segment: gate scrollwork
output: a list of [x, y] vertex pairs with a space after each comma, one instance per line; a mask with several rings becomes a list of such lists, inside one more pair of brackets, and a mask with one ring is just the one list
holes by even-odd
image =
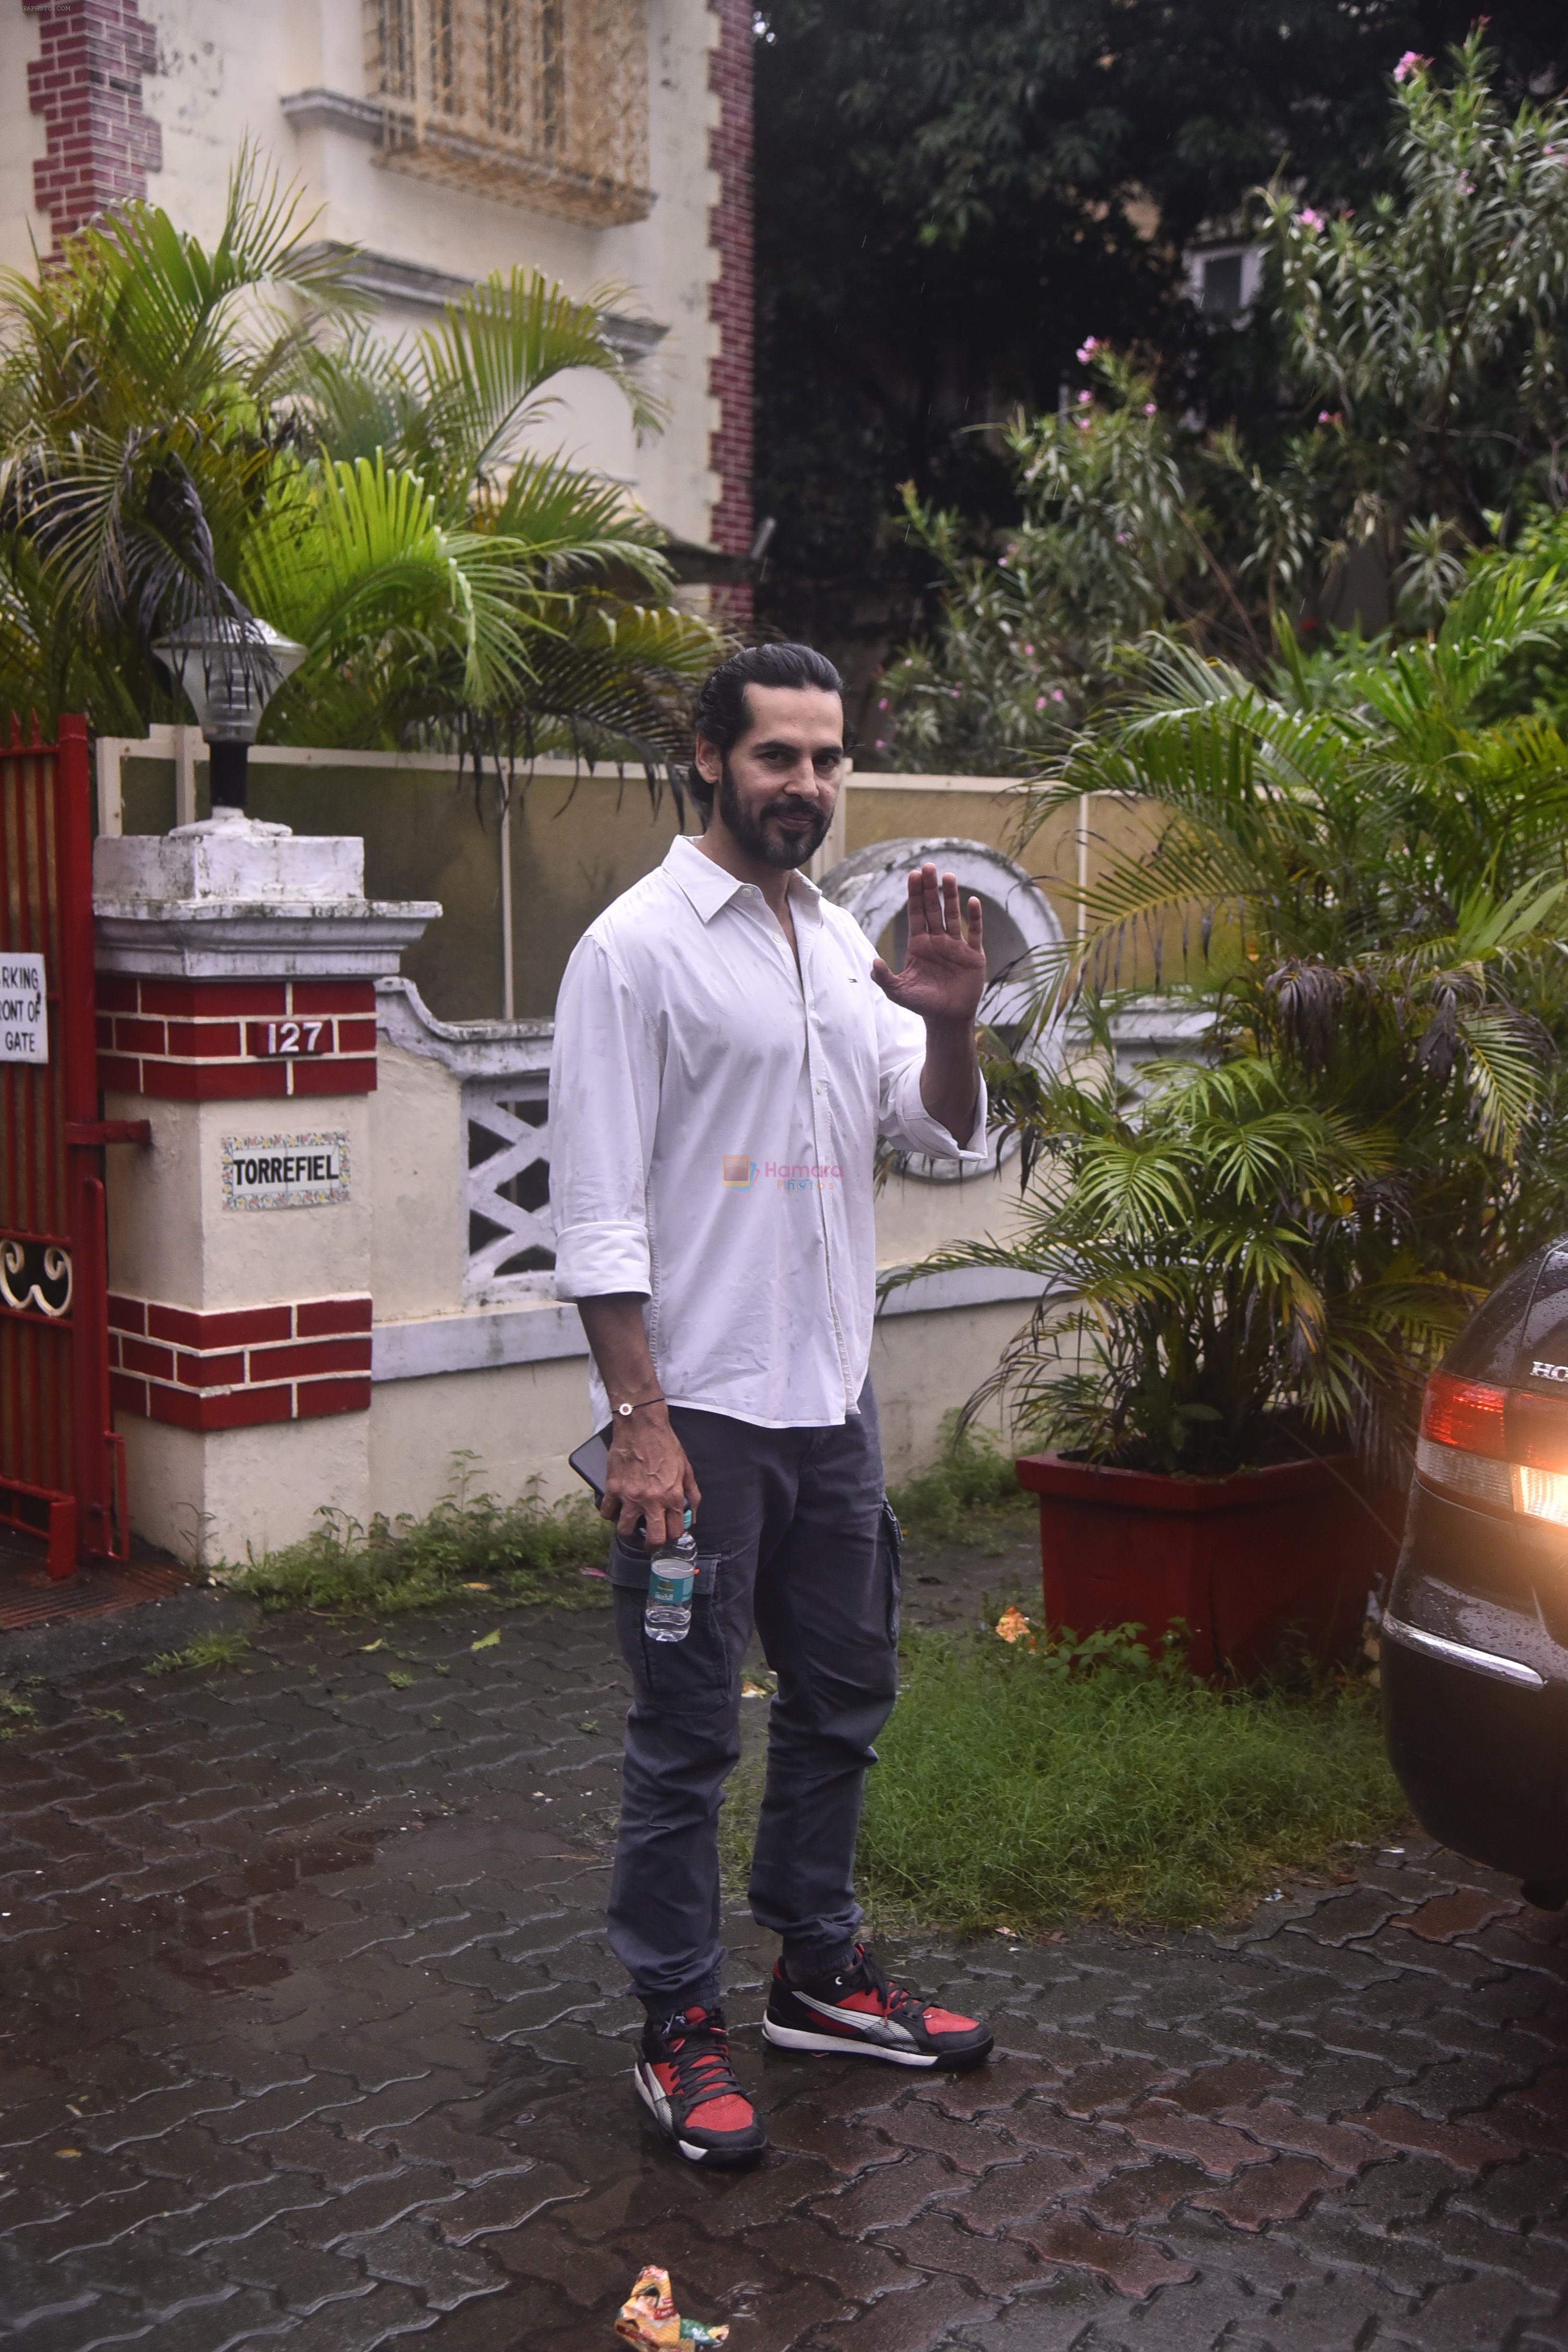
[[34, 1238], [0, 1236], [0, 1306], [19, 1313], [39, 1313], [54, 1321], [68, 1316], [72, 1297], [72, 1262], [69, 1251], [60, 1244]]

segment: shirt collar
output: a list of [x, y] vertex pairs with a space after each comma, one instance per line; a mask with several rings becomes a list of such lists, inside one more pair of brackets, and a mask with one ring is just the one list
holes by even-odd
[[[672, 842], [663, 862], [673, 881], [679, 887], [705, 925], [743, 890], [751, 887], [706, 856], [689, 836], [678, 835]], [[811, 922], [820, 921], [820, 890], [798, 869], [790, 876], [790, 895], [794, 909]]]

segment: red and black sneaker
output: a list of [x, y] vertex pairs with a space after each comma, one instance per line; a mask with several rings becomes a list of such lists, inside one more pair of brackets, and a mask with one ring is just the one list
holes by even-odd
[[635, 2085], [660, 2130], [689, 2161], [711, 2167], [738, 2167], [757, 2161], [766, 2149], [765, 2134], [733, 2073], [722, 2011], [694, 2006], [675, 2013], [660, 2027], [648, 2021], [635, 2071]]
[[956, 2071], [980, 2063], [993, 2050], [993, 2035], [983, 2022], [925, 2003], [908, 1990], [891, 1983], [866, 1947], [857, 1944], [853, 1964], [835, 1975], [798, 1981], [786, 1975], [782, 1959], [775, 1967], [762, 2032], [776, 2047], [798, 2052], [862, 2055], [905, 2066]]

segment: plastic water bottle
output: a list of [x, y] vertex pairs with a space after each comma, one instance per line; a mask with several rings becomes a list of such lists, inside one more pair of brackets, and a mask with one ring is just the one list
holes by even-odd
[[653, 1551], [643, 1623], [648, 1640], [661, 1643], [677, 1643], [686, 1639], [690, 1627], [697, 1569], [697, 1549], [694, 1538], [687, 1531]]

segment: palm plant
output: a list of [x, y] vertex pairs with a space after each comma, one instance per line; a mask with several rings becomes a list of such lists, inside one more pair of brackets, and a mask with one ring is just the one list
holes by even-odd
[[1030, 824], [1084, 792], [1114, 793], [1149, 809], [1153, 840], [1145, 850], [1112, 850], [1085, 898], [1082, 948], [1046, 985], [1094, 985], [1135, 942], [1153, 943], [1215, 993], [1218, 1048], [1285, 1055], [1322, 1099], [1368, 1122], [1394, 1120], [1403, 1164], [1446, 1165], [1453, 1177], [1444, 1217], [1424, 1242], [1471, 1282], [1486, 1282], [1552, 1229], [1568, 1204], [1568, 1172], [1556, 1139], [1560, 1052], [1568, 1040], [1568, 991], [1559, 938], [1567, 887], [1568, 740], [1540, 712], [1491, 716], [1500, 679], [1535, 651], [1559, 652], [1568, 635], [1568, 585], [1516, 563], [1482, 566], [1430, 638], [1388, 651], [1361, 648], [1305, 661], [1287, 635], [1272, 677], [1262, 685], [1166, 644], [1151, 652], [1127, 705], [1074, 740], [1059, 782], [1034, 796]]
[[370, 746], [416, 743], [527, 754], [565, 744], [639, 757], [652, 772], [682, 747], [685, 689], [713, 652], [712, 632], [674, 606], [658, 530], [613, 484], [529, 446], [564, 370], [593, 367], [623, 391], [640, 430], [655, 426], [658, 414], [605, 332], [604, 299], [575, 303], [539, 276], [518, 272], [477, 286], [408, 350], [376, 344], [357, 322], [349, 254], [322, 252], [292, 197], [263, 185], [247, 157], [232, 180], [224, 226], [210, 250], [151, 205], [128, 204], [71, 240], [60, 264], [38, 278], [0, 274], [0, 701], [49, 715], [72, 706], [119, 732], [187, 714], [150, 655], [155, 637], [197, 613], [257, 614], [306, 644], [308, 659], [267, 713], [271, 739]]
[[1424, 1266], [1410, 1243], [1394, 1133], [1313, 1101], [1287, 1066], [1256, 1055], [1214, 1066], [1149, 1065], [1136, 1091], [1117, 1079], [1110, 1055], [1079, 1075], [1015, 1074], [1029, 1089], [1027, 1118], [1036, 1151], [1015, 1238], [959, 1245], [927, 1261], [921, 1272], [959, 1265], [1008, 1266], [1040, 1277], [1040, 1302], [966, 1411], [1005, 1395], [1016, 1429], [1111, 1465], [1211, 1475], [1332, 1447], [1352, 1437], [1374, 1453], [1402, 1418], [1429, 1352], [1457, 1328], [1471, 1302], [1464, 1285]]
[[1408, 1424], [1416, 1378], [1467, 1307], [1539, 1243], [1568, 1223], [1568, 974], [1559, 936], [1568, 893], [1568, 743], [1541, 712], [1496, 714], [1502, 679], [1568, 637], [1568, 587], [1516, 561], [1482, 564], [1431, 638], [1394, 650], [1352, 646], [1306, 660], [1289, 636], [1266, 683], [1159, 640], [1137, 665], [1127, 700], [1075, 738], [1059, 781], [1033, 795], [1026, 825], [1098, 793], [1147, 812], [1147, 846], [1107, 846], [1101, 875], [1082, 894], [1083, 934], [1040, 972], [1042, 1017], [1076, 994], [1099, 1021], [1103, 987], [1136, 952], [1202, 995], [1213, 1010], [1212, 1067], [1159, 1071], [1142, 1102], [1100, 1081], [1055, 1080], [1000, 1054], [990, 1070], [1001, 1129], [1022, 1139], [1026, 1206], [1019, 1238], [935, 1260], [1013, 1265], [1042, 1276], [1043, 1303], [995, 1376], [1033, 1425], [1096, 1453], [1171, 1467], [1237, 1465], [1286, 1413], [1307, 1433], [1333, 1432], [1383, 1453]]
[[276, 190], [258, 194], [248, 165], [237, 173], [219, 238], [208, 250], [151, 205], [130, 205], [72, 237], [57, 265], [35, 279], [12, 270], [0, 274], [0, 695], [10, 707], [86, 708], [98, 724], [132, 731], [146, 716], [182, 716], [148, 649], [159, 629], [201, 612], [240, 613], [233, 579], [238, 551], [288, 441], [288, 404], [300, 387], [310, 336], [348, 299], [341, 263], [312, 253]]
[[[1568, 667], [1560, 641], [1525, 644], [1499, 674], [1487, 697], [1491, 715], [1528, 710], [1568, 734]], [[1542, 507], [1532, 511], [1506, 550], [1495, 545], [1468, 559], [1468, 572], [1481, 580], [1504, 572], [1518, 588], [1552, 579], [1568, 580], [1568, 509]]]
[[1561, 876], [1568, 788], [1568, 741], [1543, 715], [1496, 710], [1499, 682], [1535, 653], [1560, 658], [1568, 638], [1568, 582], [1503, 562], [1479, 570], [1428, 637], [1393, 649], [1348, 640], [1335, 652], [1308, 660], [1286, 630], [1272, 670], [1260, 681], [1160, 638], [1123, 667], [1126, 698], [1069, 744], [1057, 780], [1030, 796], [1026, 829], [1084, 792], [1109, 792], [1157, 803], [1163, 817], [1154, 846], [1136, 856], [1115, 856], [1086, 900], [1089, 960], [1132, 924], [1159, 922], [1194, 904], [1234, 908], [1242, 929], [1263, 932], [1280, 952], [1342, 957], [1436, 929], [1478, 890], [1505, 898], [1537, 878]]
[[[405, 347], [374, 346], [363, 333], [312, 355], [307, 413], [311, 434], [336, 470], [386, 465], [412, 477], [426, 490], [429, 529], [466, 553], [477, 618], [499, 581], [525, 638], [481, 680], [468, 676], [468, 647], [447, 646], [406, 685], [389, 664], [374, 692], [382, 724], [395, 736], [459, 741], [479, 757], [632, 746], [652, 765], [685, 750], [687, 693], [714, 656], [714, 634], [674, 604], [658, 529], [629, 507], [621, 488], [538, 447], [537, 436], [559, 401], [555, 381], [567, 370], [590, 366], [617, 385], [639, 433], [657, 429], [661, 412], [604, 331], [609, 291], [578, 304], [536, 271], [489, 278], [447, 306], [439, 323]], [[311, 700], [310, 679], [294, 688], [299, 701]], [[285, 703], [279, 724], [299, 725]], [[320, 740], [326, 715], [317, 708], [313, 721]]]

